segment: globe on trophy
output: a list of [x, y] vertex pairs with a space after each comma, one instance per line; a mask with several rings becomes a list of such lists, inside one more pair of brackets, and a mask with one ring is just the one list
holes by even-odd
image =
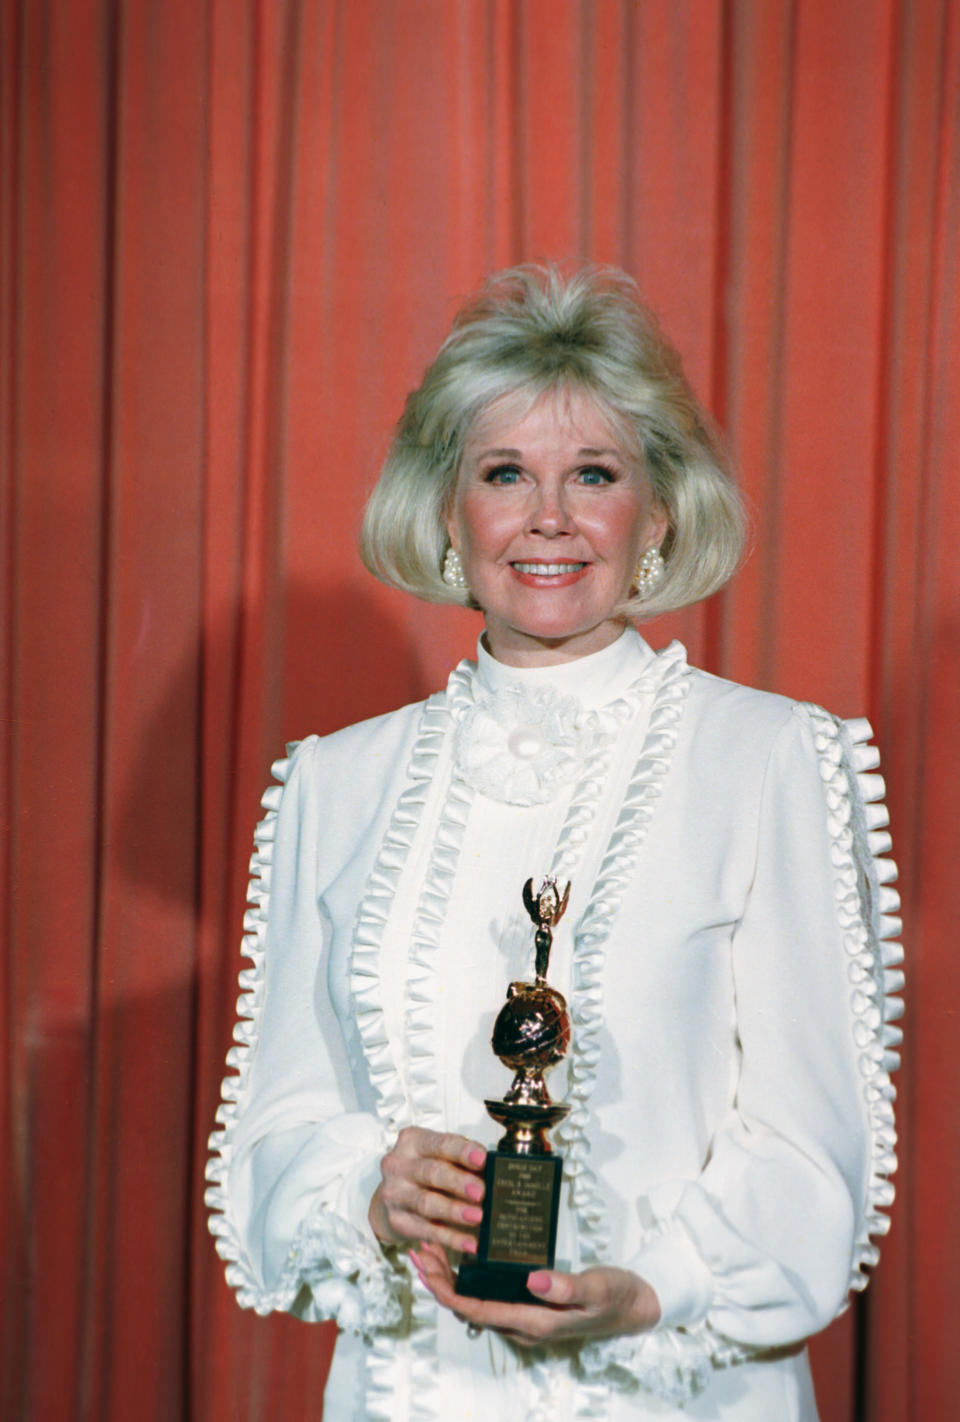
[[488, 1152], [485, 1169], [485, 1195], [476, 1256], [464, 1258], [458, 1270], [456, 1290], [460, 1295], [514, 1302], [542, 1302], [525, 1287], [530, 1271], [553, 1267], [563, 1161], [550, 1144], [546, 1134], [568, 1114], [569, 1105], [552, 1102], [543, 1077], [546, 1070], [563, 1059], [570, 1045], [571, 1029], [565, 998], [546, 983], [553, 931], [568, 906], [570, 883], [560, 890], [554, 878], [547, 877], [536, 894], [530, 878], [522, 890], [524, 905], [535, 925], [535, 982], [512, 982], [493, 1029], [492, 1051], [515, 1075], [503, 1099], [484, 1101], [489, 1115], [506, 1130], [494, 1151]]

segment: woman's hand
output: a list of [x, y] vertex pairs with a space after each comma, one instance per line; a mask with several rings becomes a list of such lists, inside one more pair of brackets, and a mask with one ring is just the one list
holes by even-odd
[[596, 1338], [651, 1330], [659, 1320], [660, 1308], [656, 1293], [646, 1281], [628, 1270], [610, 1267], [595, 1267], [578, 1274], [541, 1270], [533, 1271], [526, 1282], [529, 1289], [543, 1299], [543, 1305], [506, 1303], [463, 1297], [454, 1292], [454, 1275], [444, 1250], [427, 1242], [410, 1256], [423, 1282], [440, 1304], [474, 1327], [489, 1327], [521, 1346], [531, 1346], [569, 1339]]
[[381, 1160], [382, 1179], [373, 1196], [367, 1217], [375, 1234], [383, 1243], [398, 1244], [433, 1242], [461, 1252], [476, 1252], [476, 1235], [464, 1232], [464, 1227], [475, 1228], [482, 1219], [483, 1182], [478, 1176], [487, 1158], [484, 1147], [460, 1135], [441, 1133], [409, 1126], [400, 1132], [396, 1144]]

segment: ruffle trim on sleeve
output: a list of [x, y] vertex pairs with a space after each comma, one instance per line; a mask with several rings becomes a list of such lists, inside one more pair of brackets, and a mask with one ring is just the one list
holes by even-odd
[[[870, 1237], [886, 1233], [890, 1222], [882, 1212], [894, 1199], [889, 1177], [896, 1167], [891, 1073], [899, 1064], [900, 1030], [892, 1024], [902, 1015], [902, 1003], [896, 995], [902, 987], [900, 932], [899, 897], [890, 886], [896, 877], [896, 865], [886, 856], [891, 846], [877, 749], [869, 744], [872, 733], [867, 721], [840, 722], [818, 707], [807, 704], [820, 764], [832, 844], [837, 912], [848, 958], [852, 1019], [872, 1140], [871, 1170], [864, 1222], [857, 1238], [850, 1288], [863, 1289], [867, 1282], [866, 1269], [877, 1261], [878, 1252]], [[716, 1370], [762, 1356], [765, 1350], [740, 1345], [718, 1333], [704, 1320], [692, 1325], [606, 1339], [584, 1345], [580, 1353], [580, 1369], [585, 1382], [650, 1392], [680, 1407], [704, 1390]], [[660, 1230], [679, 1226], [675, 1220]]]
[[[237, 1005], [237, 1020], [233, 1033], [235, 1045], [229, 1049], [225, 1063], [234, 1073], [223, 1080], [216, 1118], [219, 1127], [210, 1136], [206, 1178], [210, 1183], [204, 1198], [210, 1213], [207, 1226], [215, 1237], [218, 1255], [227, 1262], [226, 1276], [243, 1307], [258, 1307], [257, 1298], [266, 1298], [248, 1264], [240, 1237], [230, 1214], [225, 1184], [233, 1160], [233, 1136], [248, 1087], [251, 1063], [259, 1034], [263, 1003], [265, 967], [265, 935], [268, 916], [270, 879], [278, 811], [293, 754], [299, 742], [288, 743], [286, 757], [273, 763], [270, 771], [278, 783], [267, 788], [260, 803], [267, 812], [255, 830], [241, 952], [253, 965], [239, 973], [240, 996]], [[277, 1305], [268, 1303], [259, 1311], [268, 1312]]]
[[216, 1118], [219, 1128], [210, 1135], [205, 1202], [211, 1212], [207, 1226], [215, 1237], [217, 1252], [226, 1264], [226, 1280], [235, 1291], [239, 1305], [262, 1314], [290, 1309], [305, 1282], [310, 1286], [318, 1316], [335, 1318], [342, 1328], [357, 1332], [394, 1327], [400, 1318], [403, 1278], [360, 1231], [325, 1207], [320, 1205], [301, 1222], [277, 1287], [264, 1290], [250, 1264], [231, 1213], [225, 1185], [233, 1159], [235, 1130], [249, 1086], [250, 1070], [259, 1036], [263, 1005], [271, 874], [278, 813], [298, 741], [287, 744], [287, 755], [270, 767], [277, 784], [267, 788], [260, 802], [267, 812], [256, 828], [241, 953], [253, 963], [238, 976], [242, 992], [237, 1005], [238, 1020], [234, 1030], [235, 1044], [227, 1054], [227, 1064], [235, 1074], [224, 1079]]
[[219, 1216], [210, 1226], [217, 1237], [217, 1251], [228, 1261], [226, 1273], [227, 1283], [235, 1289], [239, 1305], [265, 1315], [274, 1311], [290, 1311], [305, 1284], [312, 1294], [311, 1311], [315, 1317], [334, 1320], [341, 1329], [368, 1337], [377, 1331], [395, 1329], [403, 1317], [403, 1296], [409, 1284], [399, 1269], [392, 1268], [385, 1256], [355, 1227], [322, 1204], [301, 1221], [278, 1284], [271, 1290], [260, 1289], [241, 1259], [235, 1259], [225, 1219]]
[[870, 1237], [885, 1235], [890, 1223], [884, 1212], [893, 1202], [894, 1192], [890, 1179], [896, 1168], [892, 1072], [900, 1066], [901, 1030], [894, 1024], [904, 1013], [899, 993], [903, 986], [901, 932], [899, 894], [890, 886], [897, 876], [896, 864], [886, 855], [891, 846], [883, 778], [876, 772], [880, 759], [878, 750], [869, 743], [873, 732], [865, 718], [842, 722], [815, 705], [806, 704], [820, 761], [834, 863], [836, 908], [848, 961], [853, 1036], [856, 1045], [871, 1136], [871, 1168], [863, 1223], [856, 1239], [850, 1288], [861, 1291], [869, 1281], [865, 1271], [876, 1263], [880, 1253]]
[[[673, 756], [684, 705], [690, 685], [685, 649], [676, 641], [658, 655], [656, 687], [646, 734], [636, 763], [589, 902], [578, 927], [574, 955], [571, 1015], [574, 1029], [570, 1063], [569, 1115], [555, 1133], [566, 1155], [565, 1169], [573, 1183], [573, 1204], [578, 1216], [583, 1263], [596, 1263], [608, 1257], [609, 1230], [595, 1175], [588, 1165], [589, 1147], [585, 1130], [600, 1059], [600, 1038], [603, 1027], [603, 984], [606, 944], [627, 887], [632, 879]], [[565, 870], [566, 840], [561, 836], [556, 867], [562, 875]], [[576, 830], [576, 814], [567, 819]]]
[[756, 1350], [747, 1350], [718, 1335], [705, 1322], [688, 1329], [671, 1329], [635, 1335], [620, 1335], [585, 1345], [580, 1351], [580, 1369], [586, 1379], [603, 1381], [622, 1390], [642, 1389], [676, 1406], [682, 1406], [703, 1391], [717, 1370], [757, 1356]]
[[304, 1281], [310, 1288], [318, 1316], [335, 1320], [340, 1329], [369, 1338], [375, 1333], [396, 1328], [403, 1318], [402, 1298], [409, 1288], [405, 1273], [391, 1267], [382, 1253], [351, 1224], [322, 1205], [303, 1221], [293, 1244], [278, 1293], [283, 1292], [284, 1302], [272, 1306], [287, 1309]]

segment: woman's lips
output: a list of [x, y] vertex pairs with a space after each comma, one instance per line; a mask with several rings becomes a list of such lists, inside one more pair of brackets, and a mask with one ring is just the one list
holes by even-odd
[[576, 582], [588, 571], [589, 564], [583, 562], [566, 560], [549, 562], [534, 560], [528, 561], [515, 561], [510, 564], [515, 576], [521, 584], [531, 587], [564, 587]]

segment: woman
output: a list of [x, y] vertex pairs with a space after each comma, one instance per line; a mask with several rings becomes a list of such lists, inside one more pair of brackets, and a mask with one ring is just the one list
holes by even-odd
[[[365, 520], [363, 557], [377, 577], [426, 599], [466, 602], [484, 613], [477, 662], [460, 664], [444, 691], [419, 704], [290, 749], [257, 835], [240, 1023], [213, 1147], [212, 1226], [241, 1305], [340, 1322], [324, 1415], [331, 1418], [735, 1418], [742, 1422], [817, 1418], [803, 1342], [844, 1308], [849, 1288], [862, 1288], [892, 1194], [894, 1028], [898, 924], [881, 791], [867, 725], [724, 682], [690, 668], [678, 643], [654, 654], [630, 623], [712, 594], [735, 570], [743, 541], [739, 502], [677, 358], [618, 274], [518, 270], [500, 275], [464, 311], [407, 407]], [[530, 977], [533, 937], [519, 889], [548, 872], [572, 883], [569, 907], [556, 932], [549, 979], [570, 1001], [574, 1046], [549, 1085], [573, 1109], [553, 1136], [565, 1159], [557, 1269], [532, 1271], [527, 1286], [543, 1303], [506, 1304], [456, 1296], [451, 1261], [476, 1249], [486, 1143], [496, 1139], [482, 1102], [509, 1084], [488, 1043], [508, 981]]]

